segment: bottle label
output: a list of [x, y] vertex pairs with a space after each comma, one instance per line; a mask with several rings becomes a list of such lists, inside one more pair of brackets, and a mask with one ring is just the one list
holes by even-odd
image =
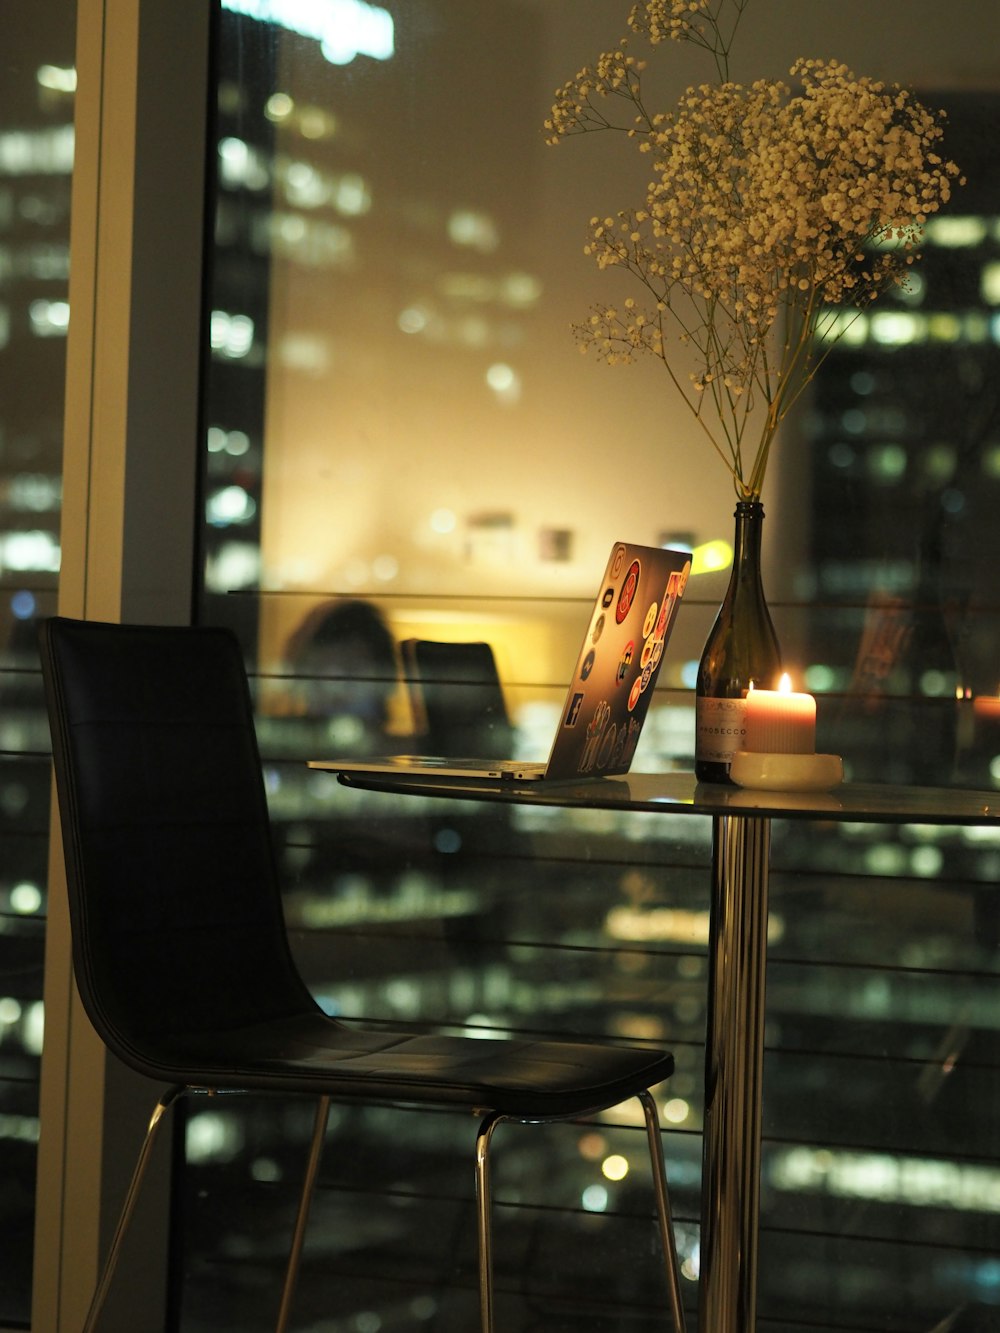
[[696, 704], [696, 757], [698, 761], [729, 764], [735, 752], [744, 747], [746, 698], [698, 698]]

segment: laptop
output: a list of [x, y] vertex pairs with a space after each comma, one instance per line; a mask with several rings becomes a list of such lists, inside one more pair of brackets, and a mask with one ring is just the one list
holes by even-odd
[[690, 552], [616, 542], [611, 550], [561, 710], [559, 726], [546, 763], [498, 759], [437, 757], [430, 755], [394, 755], [362, 760], [314, 760], [309, 767], [339, 772], [380, 773], [425, 780], [450, 779], [524, 782], [576, 780], [625, 774], [629, 771], [690, 570]]

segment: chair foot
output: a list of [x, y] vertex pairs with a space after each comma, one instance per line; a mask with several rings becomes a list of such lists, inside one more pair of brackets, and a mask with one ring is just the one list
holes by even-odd
[[685, 1333], [685, 1320], [681, 1294], [680, 1273], [670, 1207], [658, 1112], [652, 1094], [643, 1090], [637, 1096], [643, 1108], [648, 1138], [659, 1228], [667, 1276], [672, 1323], [675, 1333]]
[[330, 1096], [321, 1096], [317, 1102], [312, 1138], [305, 1176], [301, 1193], [276, 1327], [276, 1333], [287, 1333], [298, 1275], [308, 1218], [323, 1149], [330, 1108]]
[[481, 1122], [476, 1139], [476, 1187], [478, 1226], [478, 1253], [481, 1327], [482, 1333], [493, 1333], [493, 1283], [490, 1172], [489, 1149], [493, 1132], [499, 1122], [506, 1117], [491, 1111]]
[[162, 1094], [152, 1113], [120, 1213], [112, 1241], [83, 1325], [82, 1333], [94, 1333], [105, 1303], [119, 1258], [125, 1235], [132, 1218], [162, 1119], [174, 1102], [188, 1090], [184, 1085], [174, 1085]]

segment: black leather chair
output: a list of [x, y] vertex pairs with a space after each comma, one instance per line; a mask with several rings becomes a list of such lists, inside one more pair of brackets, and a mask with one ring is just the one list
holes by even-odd
[[486, 1333], [493, 1328], [490, 1229], [489, 1150], [493, 1130], [502, 1120], [541, 1121], [588, 1115], [636, 1095], [645, 1113], [673, 1328], [684, 1328], [656, 1105], [647, 1090], [672, 1073], [673, 1057], [659, 1050], [610, 1043], [477, 1038], [379, 1030], [333, 1020], [320, 1010], [295, 969], [286, 937], [246, 674], [236, 637], [222, 629], [125, 626], [53, 618], [41, 630], [42, 661], [65, 850], [75, 976], [86, 1011], [105, 1044], [128, 1066], [169, 1086], [156, 1105], [83, 1332], [95, 1329], [163, 1113], [182, 1094], [217, 1091], [284, 1093], [316, 1099], [314, 1133], [276, 1326], [287, 1329], [306, 1222], [332, 1099], [452, 1107], [481, 1115], [476, 1144], [481, 1323]]
[[492, 648], [488, 643], [480, 641], [458, 642], [406, 639], [400, 645], [405, 671], [418, 724], [424, 733], [424, 743], [428, 752], [439, 756], [505, 759], [512, 757], [513, 733]]

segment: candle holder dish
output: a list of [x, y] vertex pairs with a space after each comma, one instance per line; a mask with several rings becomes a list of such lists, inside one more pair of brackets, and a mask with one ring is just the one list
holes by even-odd
[[732, 758], [730, 769], [730, 780], [742, 787], [767, 790], [804, 791], [823, 791], [839, 785], [843, 779], [843, 761], [839, 755], [807, 753], [772, 753], [749, 751], [737, 751]]

